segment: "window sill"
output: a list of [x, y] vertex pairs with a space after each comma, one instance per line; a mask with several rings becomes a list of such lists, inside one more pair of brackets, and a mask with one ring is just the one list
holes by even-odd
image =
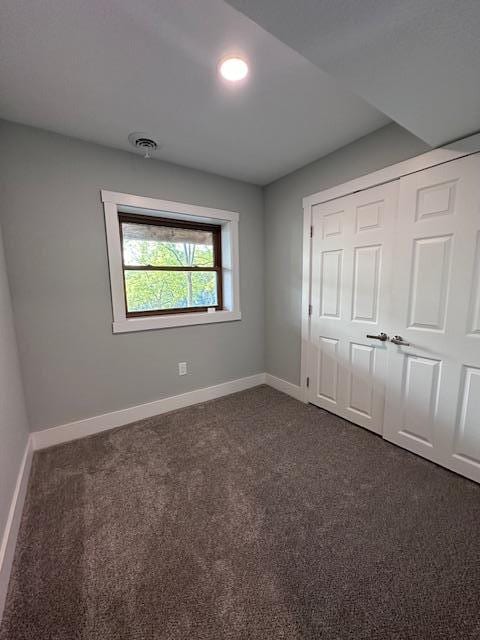
[[121, 333], [142, 331], [193, 325], [215, 323], [241, 320], [241, 311], [230, 311], [225, 311], [206, 312], [190, 313], [186, 313], [158, 316], [131, 318], [113, 322], [113, 333]]

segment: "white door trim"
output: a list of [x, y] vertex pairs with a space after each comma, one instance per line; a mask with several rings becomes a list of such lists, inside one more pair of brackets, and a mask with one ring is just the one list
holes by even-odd
[[316, 205], [393, 181], [422, 170], [480, 152], [480, 133], [474, 135], [393, 165], [338, 185], [307, 196], [303, 198], [303, 244], [302, 277], [301, 368], [301, 377], [300, 384], [302, 401], [306, 401], [307, 395], [307, 381], [309, 344], [310, 338], [310, 322], [309, 309], [311, 301], [311, 244], [310, 231], [312, 224], [312, 208]]
[[303, 206], [307, 207], [325, 202], [376, 186], [428, 168], [464, 157], [480, 151], [480, 133], [474, 135], [412, 158], [330, 188], [307, 196], [303, 198]]
[[301, 376], [300, 385], [301, 393], [299, 399], [306, 403], [308, 396], [307, 382], [308, 370], [308, 364], [310, 332], [310, 314], [311, 292], [311, 254], [312, 240], [311, 236], [312, 222], [312, 205], [304, 205], [303, 214], [304, 221], [303, 226], [303, 252], [302, 257], [303, 261], [302, 268], [302, 299], [301, 312], [302, 316], [301, 335]]

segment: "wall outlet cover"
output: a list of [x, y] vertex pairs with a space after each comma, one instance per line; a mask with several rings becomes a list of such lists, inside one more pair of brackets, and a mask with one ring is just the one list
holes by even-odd
[[178, 373], [180, 376], [188, 374], [187, 373], [187, 363], [185, 362], [179, 362], [178, 365]]

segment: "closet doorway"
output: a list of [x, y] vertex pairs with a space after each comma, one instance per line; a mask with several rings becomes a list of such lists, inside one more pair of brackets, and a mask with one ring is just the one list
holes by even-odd
[[308, 401], [381, 435], [392, 442], [474, 480], [480, 481], [480, 154], [474, 154], [413, 172], [380, 185], [316, 203], [313, 196], [309, 198], [308, 211], [311, 228], [310, 250], [308, 332], [304, 339], [303, 357], [307, 380], [306, 397]]

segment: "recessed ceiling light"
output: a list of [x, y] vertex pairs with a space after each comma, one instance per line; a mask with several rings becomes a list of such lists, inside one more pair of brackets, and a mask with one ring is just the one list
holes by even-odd
[[247, 63], [242, 59], [238, 57], [229, 57], [222, 60], [219, 65], [219, 72], [223, 78], [231, 82], [237, 82], [243, 79], [248, 75], [249, 69]]

